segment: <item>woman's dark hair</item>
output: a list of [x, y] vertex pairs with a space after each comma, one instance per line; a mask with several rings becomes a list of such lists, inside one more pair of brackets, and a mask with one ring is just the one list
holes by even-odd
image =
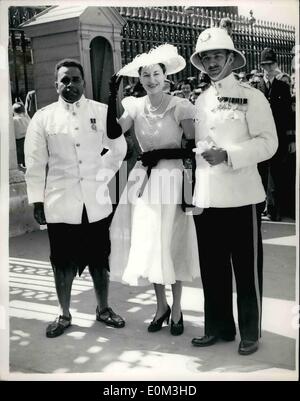
[[[162, 63], [157, 63], [162, 69], [162, 70], [165, 75], [166, 71], [166, 66]], [[139, 66], [138, 73], [140, 75], [141, 75], [141, 71], [144, 67], [145, 66], [141, 66], [140, 68]]]
[[74, 59], [66, 58], [67, 59], [63, 59], [56, 64], [55, 69], [55, 77], [56, 81], [57, 79], [58, 70], [62, 67], [75, 67], [79, 69], [83, 80], [84, 80], [84, 71], [82, 66], [80, 62]]

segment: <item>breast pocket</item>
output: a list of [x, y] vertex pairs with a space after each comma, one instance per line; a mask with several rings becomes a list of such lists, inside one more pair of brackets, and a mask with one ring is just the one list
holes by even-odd
[[47, 136], [65, 135], [67, 135], [69, 134], [68, 123], [65, 121], [60, 121], [60, 119], [52, 119], [47, 123], [46, 130]]
[[46, 132], [48, 146], [49, 154], [52, 155], [66, 154], [70, 149], [73, 145], [73, 139], [69, 132], [65, 129], [58, 129], [60, 128], [53, 125], [48, 128]]

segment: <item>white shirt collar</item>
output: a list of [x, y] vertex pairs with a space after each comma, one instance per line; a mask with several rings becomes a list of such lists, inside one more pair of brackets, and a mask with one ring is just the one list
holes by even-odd
[[237, 83], [237, 81], [233, 73], [230, 74], [221, 80], [214, 82], [213, 80], [212, 83], [213, 87], [216, 89], [219, 94], [225, 93], [229, 93], [232, 91], [233, 85], [234, 87]]
[[67, 110], [73, 111], [74, 109], [82, 107], [86, 100], [85, 96], [83, 94], [80, 99], [77, 102], [73, 103], [69, 103], [64, 100], [61, 96], [59, 96], [58, 101], [61, 106]]

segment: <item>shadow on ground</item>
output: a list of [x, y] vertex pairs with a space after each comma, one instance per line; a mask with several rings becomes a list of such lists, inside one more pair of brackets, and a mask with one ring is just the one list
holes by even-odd
[[[288, 327], [290, 322], [286, 312], [290, 310], [293, 303], [295, 291], [295, 248], [290, 246], [280, 246], [270, 243], [265, 246], [265, 261], [264, 302], [268, 314], [262, 335], [263, 340], [258, 352], [247, 357], [238, 355], [237, 351], [239, 340], [238, 335], [235, 342], [226, 343], [221, 342], [207, 348], [198, 348], [191, 345], [191, 338], [203, 334], [203, 295], [200, 279], [184, 284], [183, 299], [182, 305], [185, 325], [184, 335], [177, 337], [171, 336], [167, 326], [157, 333], [148, 333], [147, 328], [155, 311], [155, 296], [152, 287], [129, 287], [112, 281], [110, 292], [110, 303], [114, 310], [126, 319], [126, 327], [121, 329], [110, 328], [95, 320], [95, 298], [89, 273], [85, 271], [80, 279], [76, 278], [73, 285], [71, 310], [73, 317], [73, 325], [61, 336], [54, 339], [47, 339], [45, 335], [46, 325], [57, 317], [57, 303], [52, 271], [48, 261], [49, 245], [46, 230], [12, 238], [10, 244], [10, 373], [85, 373], [100, 372], [107, 375], [114, 374], [122, 380], [122, 376], [146, 379], [187, 379], [200, 380], [204, 373], [228, 373], [234, 378], [237, 373], [261, 374], [279, 369], [285, 372], [292, 372], [295, 368], [295, 335]], [[264, 240], [269, 238], [294, 236], [294, 226], [264, 224], [263, 229]], [[171, 290], [167, 289], [168, 298], [171, 304]], [[278, 321], [278, 325], [273, 324], [274, 319]]]

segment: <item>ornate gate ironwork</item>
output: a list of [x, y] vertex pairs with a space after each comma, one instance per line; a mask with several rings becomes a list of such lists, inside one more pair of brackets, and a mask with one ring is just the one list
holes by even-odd
[[[259, 70], [259, 60], [260, 52], [266, 47], [272, 47], [278, 56], [278, 62], [282, 70], [289, 73], [291, 71], [292, 49], [295, 44], [295, 28], [285, 24], [256, 20], [251, 12], [250, 18], [223, 11], [196, 7], [141, 7], [118, 7], [120, 14], [128, 20], [123, 29], [122, 54], [122, 65], [126, 64], [134, 58], [137, 54], [148, 50], [152, 47], [167, 42], [173, 44], [178, 47], [178, 52], [188, 61], [194, 50], [198, 36], [205, 29], [212, 26], [218, 26], [222, 17], [229, 17], [232, 21], [233, 32], [232, 37], [236, 47], [244, 53], [247, 60], [247, 72], [257, 67]], [[190, 76], [197, 76], [198, 71], [188, 62], [186, 69], [175, 76], [177, 80]]]
[[8, 51], [9, 67], [11, 83], [12, 101], [19, 100], [25, 101], [26, 93], [30, 90], [34, 89], [32, 60], [31, 47], [31, 40], [25, 36], [23, 30], [18, 28], [20, 24], [36, 15], [45, 9], [45, 7], [9, 7], [9, 42]]
[[[177, 81], [190, 76], [197, 76], [198, 72], [189, 61], [190, 57], [194, 50], [197, 39], [201, 31], [211, 26], [218, 26], [221, 18], [228, 16], [232, 21], [233, 29], [233, 40], [237, 49], [243, 51], [247, 60], [247, 72], [259, 67], [259, 55], [264, 47], [270, 47], [274, 49], [278, 57], [278, 62], [281, 69], [287, 73], [291, 73], [292, 49], [295, 44], [295, 28], [285, 24], [256, 20], [251, 13], [249, 18], [235, 14], [236, 8], [230, 7], [212, 7], [208, 8], [190, 7], [171, 7], [117, 7], [118, 11], [128, 22], [123, 28], [122, 53], [122, 64], [124, 65], [131, 61], [137, 54], [147, 51], [152, 47], [167, 42], [173, 44], [178, 47], [178, 51], [187, 61], [187, 67], [176, 75]], [[19, 98], [23, 100], [28, 91], [34, 88], [32, 68], [32, 61], [30, 40], [24, 36], [24, 32], [18, 28], [19, 24], [32, 17], [47, 7], [9, 7], [10, 40], [9, 47], [9, 58], [12, 89], [12, 99]]]

